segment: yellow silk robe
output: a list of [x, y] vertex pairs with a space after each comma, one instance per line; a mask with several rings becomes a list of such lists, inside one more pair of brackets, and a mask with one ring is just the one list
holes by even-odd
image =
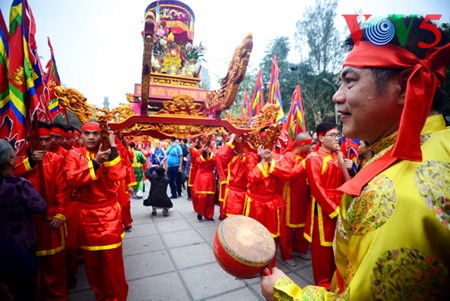
[[[435, 115], [428, 118], [421, 135], [423, 162], [400, 161], [372, 178], [359, 195], [355, 197], [345, 194], [340, 205], [340, 214], [335, 236], [335, 257], [337, 269], [334, 279], [334, 287], [331, 291], [315, 286], [308, 286], [302, 289], [287, 277], [279, 279], [274, 286], [274, 300], [449, 300], [450, 290], [450, 128], [446, 126], [442, 115]], [[368, 165], [391, 149], [396, 136], [394, 134], [375, 144], [379, 149]]]

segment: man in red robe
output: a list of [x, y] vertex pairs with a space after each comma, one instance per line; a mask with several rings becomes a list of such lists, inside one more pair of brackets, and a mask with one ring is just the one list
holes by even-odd
[[273, 159], [271, 150], [265, 149], [261, 144], [258, 148], [257, 153], [251, 152], [246, 152], [247, 160], [247, 171], [248, 175], [247, 194], [244, 209], [244, 215], [248, 216], [255, 219], [264, 225], [271, 233], [274, 239], [279, 237], [285, 222], [285, 202], [277, 191], [277, 184], [278, 180], [272, 173], [275, 167], [275, 160]]
[[[332, 246], [334, 238], [336, 223], [339, 212], [339, 207], [342, 193], [336, 189], [344, 183], [344, 176], [339, 165], [337, 155], [334, 150], [336, 146], [339, 150], [339, 140], [341, 136], [338, 132], [337, 125], [333, 123], [320, 123], [316, 129], [318, 140], [315, 151], [317, 155], [309, 158], [306, 165], [308, 180], [310, 186], [312, 199], [308, 209], [308, 213], [304, 233], [305, 237], [311, 244], [311, 252], [313, 271], [315, 283], [328, 289], [330, 288], [331, 280], [336, 267], [335, 267], [333, 250]], [[347, 158], [350, 169], [352, 162]]]
[[221, 165], [226, 167], [222, 167], [224, 172], [224, 178], [223, 182], [225, 186], [225, 190], [223, 198], [223, 209], [225, 217], [233, 215], [244, 215], [244, 207], [246, 195], [247, 183], [247, 160], [244, 152], [240, 145], [240, 141], [236, 141], [236, 135], [231, 133], [229, 141], [220, 148], [217, 153], [217, 158], [218, 166]]
[[195, 178], [194, 183], [196, 198], [196, 206], [197, 218], [199, 222], [203, 221], [203, 217], [210, 221], [214, 222], [214, 211], [216, 187], [215, 186], [215, 176], [214, 172], [216, 164], [216, 158], [209, 145], [205, 145], [201, 150], [201, 153], [195, 157], [198, 168]]
[[194, 211], [197, 212], [197, 203], [198, 205], [197, 195], [195, 189], [195, 178], [198, 170], [197, 157], [199, 157], [201, 153], [201, 145], [200, 138], [197, 138], [194, 146], [193, 146], [189, 149], [190, 155], [190, 165], [188, 183], [188, 188], [190, 191], [191, 198]]
[[[122, 224], [121, 210], [116, 197], [119, 189], [120, 181], [126, 177], [126, 171], [116, 146], [113, 133], [110, 132], [108, 141], [102, 141], [100, 126], [95, 122], [88, 122], [82, 126], [82, 138], [84, 147], [67, 152], [65, 170], [68, 182], [77, 192], [80, 197], [69, 205], [67, 209], [68, 227], [68, 245], [75, 247], [79, 247], [82, 251], [86, 274], [89, 283], [96, 296], [96, 300], [109, 300], [126, 301], [128, 292], [128, 286], [125, 277], [122, 249], [122, 238], [124, 231]], [[103, 148], [106, 143], [111, 146]]]
[[294, 141], [290, 143], [280, 158], [276, 161], [274, 170], [272, 174], [276, 175], [281, 181], [281, 189], [283, 198], [286, 202], [286, 218], [284, 235], [280, 235], [279, 242], [282, 259], [290, 266], [297, 266], [293, 259], [293, 251], [298, 252], [300, 257], [304, 259], [308, 259], [305, 254], [307, 253], [309, 243], [303, 235], [307, 212], [310, 199], [305, 166], [306, 162], [305, 160], [308, 154], [312, 140], [309, 134], [305, 133], [299, 133]]
[[45, 215], [37, 215], [33, 216], [33, 222], [38, 234], [39, 239], [36, 245], [36, 255], [38, 267], [38, 295], [46, 300], [68, 300], [66, 252], [65, 240], [66, 236], [64, 224], [65, 220], [64, 211], [68, 201], [69, 193], [63, 173], [63, 157], [53, 152], [48, 151], [51, 138], [51, 132], [49, 127], [45, 124], [39, 124], [39, 137], [33, 137], [30, 139], [39, 139], [38, 145], [33, 145], [30, 155], [19, 162], [17, 162], [14, 171], [15, 175], [26, 177], [44, 198], [47, 204], [47, 209]]

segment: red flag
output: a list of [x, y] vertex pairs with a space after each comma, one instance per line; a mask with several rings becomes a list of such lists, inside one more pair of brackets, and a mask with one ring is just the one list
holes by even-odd
[[256, 80], [255, 86], [252, 98], [252, 104], [251, 113], [250, 117], [252, 117], [259, 114], [261, 110], [265, 103], [264, 102], [264, 97], [263, 92], [264, 88], [262, 78], [262, 71], [261, 69], [258, 73]]
[[278, 104], [280, 107], [278, 113], [277, 112], [276, 122], [283, 122], [285, 119], [282, 102], [280, 89], [279, 82], [279, 69], [276, 56], [274, 55], [272, 60], [272, 64], [269, 84], [268, 103], [273, 104]]
[[45, 73], [44, 81], [48, 89], [49, 93], [49, 98], [48, 107], [51, 119], [54, 120], [58, 113], [62, 115], [65, 118], [67, 118], [65, 108], [59, 106], [58, 98], [55, 96], [54, 91], [55, 87], [61, 85], [59, 74], [57, 69], [56, 62], [52, 45], [49, 36], [48, 39], [48, 45], [50, 49], [51, 57], [46, 66], [47, 70], [46, 75]]
[[8, 57], [9, 53], [8, 42], [8, 30], [4, 18], [0, 9], [0, 138], [5, 138], [9, 141], [14, 140], [12, 128], [13, 126], [13, 121], [10, 117], [14, 115], [11, 111], [11, 103], [9, 94], [8, 71]]
[[11, 7], [10, 16], [9, 59], [9, 74], [8, 74], [10, 94], [12, 105], [14, 123], [13, 130], [16, 138], [15, 141], [16, 151], [19, 156], [25, 154], [25, 147], [27, 137], [31, 128], [32, 121], [36, 118], [42, 121], [48, 122], [48, 112], [45, 100], [44, 88], [42, 80], [41, 68], [34, 36], [35, 32], [35, 24], [33, 15], [26, 0], [14, 0]]

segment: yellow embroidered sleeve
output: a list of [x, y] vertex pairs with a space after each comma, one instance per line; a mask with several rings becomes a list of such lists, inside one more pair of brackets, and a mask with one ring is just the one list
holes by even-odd
[[338, 294], [332, 292], [328, 292], [325, 288], [318, 286], [307, 286], [303, 289], [287, 276], [285, 276], [277, 280], [274, 286], [274, 291], [273, 296], [275, 301], [300, 301], [313, 300], [315, 301], [322, 300], [326, 301], [330, 300], [347, 300], [346, 296], [341, 296]]

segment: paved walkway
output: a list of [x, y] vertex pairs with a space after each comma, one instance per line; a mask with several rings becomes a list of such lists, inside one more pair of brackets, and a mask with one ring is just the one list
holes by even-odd
[[[128, 301], [155, 301], [159, 300], [170, 301], [184, 301], [188, 300], [197, 301], [214, 301], [225, 300], [241, 301], [264, 300], [260, 292], [259, 278], [248, 280], [240, 280], [226, 273], [217, 263], [214, 257], [212, 246], [214, 235], [220, 222], [218, 218], [219, 207], [215, 206], [215, 215], [216, 223], [206, 222], [198, 223], [191, 202], [187, 200], [185, 190], [183, 196], [173, 200], [174, 206], [170, 211], [170, 216], [164, 218], [160, 209], [155, 217], [150, 215], [151, 209], [142, 206], [142, 200], [132, 199], [133, 230], [124, 237], [123, 248], [126, 276], [129, 286]], [[281, 260], [277, 258], [277, 266], [302, 286], [313, 283], [311, 261], [306, 261], [293, 257], [297, 264], [295, 268], [288, 266]], [[83, 266], [79, 266], [77, 287], [70, 291], [70, 301], [94, 301], [95, 299], [86, 279]], [[148, 196], [149, 184], [146, 180], [146, 191], [144, 197]]]

